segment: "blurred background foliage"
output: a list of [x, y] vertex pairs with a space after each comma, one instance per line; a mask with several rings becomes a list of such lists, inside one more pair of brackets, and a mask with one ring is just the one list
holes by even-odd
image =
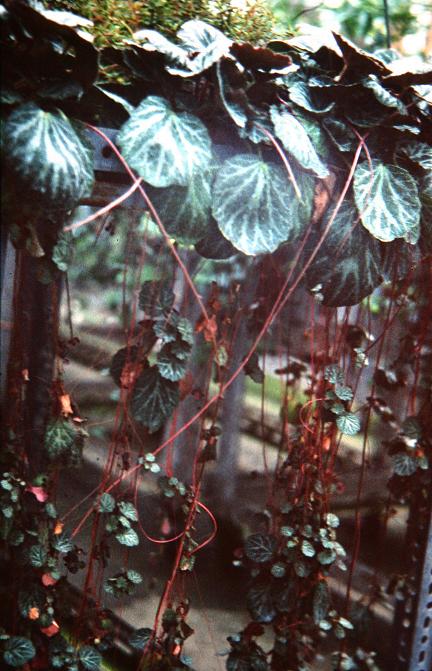
[[[220, 29], [235, 40], [264, 43], [274, 37], [282, 37], [293, 33], [305, 23], [336, 30], [366, 49], [372, 50], [386, 46], [386, 27], [384, 13], [384, 0], [292, 0], [178, 0], [174, 3], [170, 0], [50, 0], [43, 2], [47, 8], [72, 11], [93, 21], [93, 30], [96, 46], [102, 47], [110, 45], [117, 46], [139, 29], [148, 28], [159, 30], [169, 37], [173, 37], [184, 22], [192, 18], [200, 18]], [[430, 55], [432, 51], [432, 3], [428, 0], [388, 0], [389, 17], [392, 46], [409, 55]]]

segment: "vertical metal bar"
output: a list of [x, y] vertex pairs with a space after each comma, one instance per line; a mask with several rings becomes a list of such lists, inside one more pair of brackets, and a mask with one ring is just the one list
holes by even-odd
[[407, 530], [406, 547], [407, 562], [405, 587], [403, 600], [399, 600], [396, 604], [392, 647], [394, 658], [393, 671], [432, 671], [432, 515], [431, 511], [432, 495], [420, 489], [417, 499], [411, 503]]
[[432, 514], [430, 511], [429, 518], [429, 525], [424, 527], [427, 534], [424, 555], [423, 566], [419, 566], [421, 578], [418, 589], [416, 609], [416, 616], [413, 625], [413, 636], [409, 667], [409, 671], [431, 671], [432, 667]]

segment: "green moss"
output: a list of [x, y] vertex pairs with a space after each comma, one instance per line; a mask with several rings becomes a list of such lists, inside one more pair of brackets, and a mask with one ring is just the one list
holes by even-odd
[[270, 39], [274, 33], [272, 15], [265, 0], [246, 0], [242, 3], [237, 2], [232, 4], [224, 0], [179, 0], [174, 3], [170, 0], [122, 0], [53, 0], [45, 3], [48, 8], [68, 10], [93, 21], [94, 25], [93, 33], [96, 47], [119, 46], [125, 38], [130, 38], [135, 31], [145, 28], [155, 29], [172, 38], [183, 23], [191, 19], [202, 19], [213, 25], [235, 40], [251, 42], [255, 44], [262, 43]]

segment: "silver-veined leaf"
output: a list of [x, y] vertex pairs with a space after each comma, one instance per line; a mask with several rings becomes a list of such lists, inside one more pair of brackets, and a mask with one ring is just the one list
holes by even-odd
[[66, 453], [71, 449], [76, 437], [76, 432], [72, 425], [65, 419], [52, 420], [48, 423], [45, 434], [44, 443], [45, 448], [50, 458], [54, 459]]
[[4, 644], [3, 658], [5, 663], [15, 668], [19, 667], [21, 668], [36, 655], [36, 649], [30, 639], [20, 636], [13, 636], [8, 638]]
[[30, 193], [50, 211], [68, 211], [74, 207], [83, 195], [90, 192], [93, 184], [93, 155], [92, 151], [66, 116], [59, 110], [55, 112], [44, 111], [33, 103], [26, 103], [15, 109], [9, 116], [4, 124], [2, 143], [6, 170], [10, 170], [24, 196], [28, 198]]
[[173, 185], [187, 186], [195, 171], [208, 169], [212, 156], [210, 139], [204, 124], [195, 116], [186, 112], [175, 112], [168, 101], [158, 96], [149, 96], [144, 99], [121, 129], [117, 138], [124, 157], [138, 174], [151, 185], [158, 187], [165, 187]]
[[[228, 38], [218, 29], [198, 19], [194, 19], [184, 23], [178, 32], [177, 37], [182, 44], [183, 48], [189, 52], [194, 54], [189, 64], [190, 74], [197, 74], [207, 69], [217, 62], [224, 56], [228, 54], [232, 41]], [[170, 73], [182, 75], [186, 73], [171, 67]]]
[[361, 426], [359, 418], [353, 413], [349, 412], [344, 412], [337, 417], [336, 422], [337, 426], [341, 432], [346, 435], [353, 435], [357, 434], [360, 430], [360, 426]]
[[417, 463], [415, 458], [403, 452], [401, 452], [392, 456], [392, 462], [394, 473], [398, 475], [403, 477], [407, 477], [412, 475], [416, 472], [417, 468]]
[[299, 121], [289, 111], [272, 106], [270, 112], [276, 135], [281, 141], [284, 147], [297, 161], [302, 167], [313, 172], [316, 175], [321, 178], [328, 176], [329, 172], [320, 159], [314, 147], [305, 130]]
[[397, 158], [401, 157], [406, 158], [420, 166], [427, 172], [432, 173], [432, 145], [423, 142], [413, 140], [408, 142], [401, 142], [396, 149], [396, 156]]
[[132, 398], [131, 406], [133, 415], [136, 420], [147, 426], [150, 432], [156, 431], [160, 428], [173, 412], [179, 401], [179, 394], [178, 383], [168, 380], [161, 376], [156, 367], [152, 367], [143, 371], [136, 382]]
[[385, 88], [379, 81], [378, 77], [372, 73], [363, 79], [362, 84], [364, 87], [372, 91], [378, 102], [385, 106], [396, 109], [401, 115], [407, 115], [408, 110], [402, 101]]
[[162, 348], [162, 349], [158, 356], [156, 364], [160, 374], [163, 378], [175, 382], [180, 380], [185, 375], [187, 364], [187, 360], [178, 358], [172, 351], [168, 344]]
[[133, 547], [139, 545], [139, 538], [136, 532], [131, 528], [127, 528], [121, 532], [116, 534], [116, 538], [119, 543], [128, 547]]
[[235, 248], [249, 255], [275, 251], [282, 242], [296, 238], [301, 233], [301, 221], [299, 215], [299, 203], [293, 188], [285, 171], [278, 165], [265, 162], [256, 156], [241, 154], [224, 162], [216, 178], [213, 193], [213, 214], [223, 235], [230, 241]]
[[86, 671], [98, 671], [102, 662], [102, 657], [99, 651], [93, 647], [88, 645], [80, 647], [78, 654], [79, 659], [82, 665]]
[[211, 204], [210, 175], [208, 171], [195, 171], [186, 187], [172, 186], [167, 189], [149, 189], [149, 194], [158, 214], [168, 233], [179, 242], [186, 244], [196, 243], [206, 235], [210, 214]]
[[[359, 221], [357, 212], [353, 203], [346, 199], [340, 208], [322, 245], [319, 249], [317, 255], [306, 273], [307, 284], [310, 289], [321, 296], [324, 304], [332, 307], [357, 304], [382, 283], [381, 266], [381, 250], [380, 243], [367, 233]], [[314, 251], [317, 237], [313, 237], [307, 248], [307, 256]], [[328, 222], [329, 213], [322, 226]]]
[[427, 254], [432, 253], [432, 172], [424, 177], [423, 178], [420, 183], [420, 198], [422, 206], [421, 219], [421, 234], [420, 245], [423, 252]]
[[256, 533], [249, 536], [246, 540], [244, 548], [246, 556], [251, 560], [257, 563], [264, 563], [270, 561], [274, 555], [277, 547], [277, 543], [274, 536], [267, 534]]
[[416, 181], [406, 170], [397, 166], [384, 164], [377, 160], [373, 160], [371, 168], [367, 161], [357, 166], [354, 177], [354, 191], [356, 203], [364, 226], [375, 238], [384, 242], [389, 242], [398, 238], [403, 238], [411, 244], [415, 244], [418, 240], [420, 232], [420, 216], [421, 206]]

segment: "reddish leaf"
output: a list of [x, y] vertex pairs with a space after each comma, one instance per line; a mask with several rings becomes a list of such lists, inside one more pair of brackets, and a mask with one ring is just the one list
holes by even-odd
[[42, 487], [38, 486], [30, 486], [26, 488], [26, 492], [27, 491], [33, 494], [39, 502], [45, 502], [48, 498], [48, 494]]
[[45, 573], [44, 575], [43, 573], [41, 580], [44, 586], [52, 586], [56, 584], [57, 583], [57, 579], [53, 578], [50, 573]]
[[73, 415], [73, 411], [71, 405], [71, 400], [69, 394], [63, 394], [59, 397], [59, 401], [61, 406], [61, 414], [66, 417], [70, 415]]
[[39, 609], [36, 607], [31, 607], [28, 612], [28, 618], [33, 621], [39, 619], [40, 613]]
[[48, 637], [51, 637], [57, 634], [60, 628], [58, 624], [54, 621], [47, 627], [43, 628], [42, 627], [40, 631]]

